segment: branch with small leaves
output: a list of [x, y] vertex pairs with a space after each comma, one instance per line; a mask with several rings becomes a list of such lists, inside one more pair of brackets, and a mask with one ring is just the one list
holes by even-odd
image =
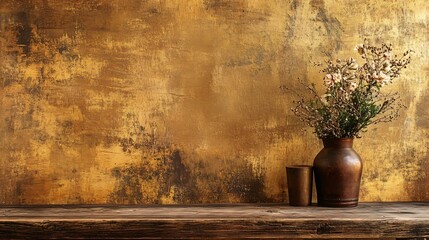
[[380, 91], [382, 87], [392, 83], [393, 80], [399, 77], [402, 70], [406, 68], [411, 61], [411, 50], [406, 51], [399, 57], [393, 54], [391, 45], [383, 44], [379, 47], [371, 46], [365, 43], [356, 46], [356, 49], [365, 62], [361, 65], [353, 58], [344, 60], [328, 61], [327, 67], [321, 70], [325, 75], [323, 79], [323, 84], [325, 88], [325, 93], [321, 95], [318, 93], [314, 84], [305, 87], [311, 93], [311, 98], [306, 98], [299, 94], [299, 100], [294, 102], [296, 106], [291, 110], [307, 125], [314, 128], [316, 135], [320, 138], [345, 138], [360, 137], [361, 132], [364, 132], [368, 126], [384, 122], [390, 122], [398, 118], [400, 109], [406, 107], [399, 100], [399, 93], [384, 94]]

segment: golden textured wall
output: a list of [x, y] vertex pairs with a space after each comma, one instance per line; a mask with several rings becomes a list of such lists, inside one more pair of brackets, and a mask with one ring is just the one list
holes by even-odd
[[396, 122], [370, 128], [354, 145], [365, 162], [361, 194], [361, 201], [429, 201], [429, 58], [429, 2], [425, 0], [405, 1], [333, 0], [100, 0], [9, 0], [0, 2], [0, 204], [72, 203], [189, 203], [212, 202], [279, 202], [288, 200], [284, 169], [287, 164], [310, 164], [322, 145], [310, 130], [302, 131], [303, 124], [291, 114], [292, 96], [279, 90], [279, 86], [296, 87], [299, 79], [321, 83], [322, 76], [312, 62], [322, 62], [331, 57], [358, 57], [352, 48], [366, 37], [373, 43], [392, 42], [396, 51], [415, 50], [413, 62], [390, 90], [399, 90], [407, 108]]

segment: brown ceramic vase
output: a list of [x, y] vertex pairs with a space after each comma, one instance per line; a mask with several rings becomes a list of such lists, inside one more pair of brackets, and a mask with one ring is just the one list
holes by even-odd
[[323, 139], [324, 148], [319, 152], [314, 161], [314, 170], [317, 193], [317, 201], [319, 206], [336, 207], [354, 207], [358, 205], [359, 191], [362, 172], [362, 162], [360, 157], [353, 149], [353, 138], [343, 138], [339, 139]]

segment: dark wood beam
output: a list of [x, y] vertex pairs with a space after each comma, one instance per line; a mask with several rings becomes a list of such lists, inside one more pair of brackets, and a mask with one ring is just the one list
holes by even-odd
[[36, 239], [76, 239], [80, 238], [97, 239], [144, 239], [167, 238], [419, 238], [429, 237], [429, 203], [361, 203], [357, 208], [290, 207], [284, 204], [242, 204], [186, 205], [115, 206], [85, 205], [14, 206], [0, 206], [0, 238], [7, 239], [27, 238]]

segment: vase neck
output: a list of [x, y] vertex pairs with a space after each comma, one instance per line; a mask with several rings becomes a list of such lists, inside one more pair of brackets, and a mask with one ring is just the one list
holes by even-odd
[[340, 138], [336, 139], [334, 138], [332, 139], [323, 139], [323, 144], [325, 148], [352, 148], [353, 146], [353, 138]]

